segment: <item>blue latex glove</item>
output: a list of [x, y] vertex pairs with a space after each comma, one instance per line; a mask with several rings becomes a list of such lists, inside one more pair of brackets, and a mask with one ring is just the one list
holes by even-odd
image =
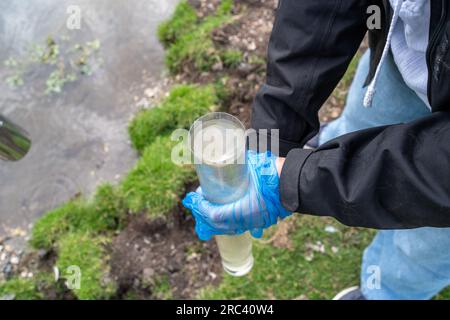
[[198, 237], [202, 240], [209, 240], [215, 235], [225, 235], [240, 234], [246, 231], [250, 231], [253, 236], [258, 238], [262, 236], [263, 229], [277, 223], [278, 218], [283, 218], [292, 214], [282, 207], [278, 191], [279, 179], [275, 163], [276, 157], [269, 152], [258, 154], [250, 150], [247, 157], [251, 180], [247, 193], [238, 201], [228, 204], [217, 204], [207, 201], [203, 196], [200, 188], [195, 192], [188, 193], [182, 203], [187, 209], [191, 210], [196, 223], [195, 227]]

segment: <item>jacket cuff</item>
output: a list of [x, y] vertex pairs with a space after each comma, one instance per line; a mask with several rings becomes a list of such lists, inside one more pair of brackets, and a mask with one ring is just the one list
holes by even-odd
[[300, 200], [299, 183], [300, 179], [301, 171], [305, 162], [309, 156], [314, 151], [307, 149], [292, 149], [288, 154], [284, 163], [281, 174], [280, 178], [279, 189], [281, 201], [282, 205], [289, 211], [294, 212], [298, 210], [300, 205]]

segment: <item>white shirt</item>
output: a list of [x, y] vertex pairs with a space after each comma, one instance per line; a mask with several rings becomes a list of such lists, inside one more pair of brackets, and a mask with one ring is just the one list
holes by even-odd
[[404, 1], [400, 10], [398, 21], [393, 32], [391, 43], [391, 49], [394, 60], [405, 82], [424, 102], [431, 109], [427, 96], [428, 70], [426, 62], [426, 50], [429, 42], [430, 12], [430, 0], [389, 0], [393, 9], [398, 1]]

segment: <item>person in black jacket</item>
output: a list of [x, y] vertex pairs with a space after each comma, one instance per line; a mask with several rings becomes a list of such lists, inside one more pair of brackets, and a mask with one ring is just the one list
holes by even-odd
[[[289, 211], [320, 216], [332, 216], [346, 225], [380, 229], [420, 229], [380, 231], [372, 244], [366, 249], [363, 261], [360, 286], [342, 292], [337, 299], [428, 299], [450, 283], [450, 160], [450, 1], [404, 0], [377, 1], [343, 0], [280, 0], [268, 50], [267, 80], [256, 96], [253, 108], [252, 125], [254, 129], [278, 129], [279, 144], [276, 165], [280, 174], [279, 195], [282, 206]], [[321, 145], [314, 149], [304, 149], [304, 145], [319, 132], [318, 111], [344, 74], [367, 32], [368, 8], [374, 5], [381, 10], [382, 28], [369, 30], [369, 52], [362, 57], [342, 117], [324, 127], [318, 138]], [[220, 216], [223, 222], [239, 208], [243, 223], [235, 231], [253, 229], [252, 225], [244, 224], [247, 206], [234, 204], [221, 209]], [[218, 218], [214, 211], [202, 215], [204, 224], [214, 225]], [[256, 202], [266, 210], [277, 204], [264, 205], [264, 192], [260, 191]], [[233, 233], [231, 229], [217, 233]], [[191, 209], [201, 210], [201, 205]]]

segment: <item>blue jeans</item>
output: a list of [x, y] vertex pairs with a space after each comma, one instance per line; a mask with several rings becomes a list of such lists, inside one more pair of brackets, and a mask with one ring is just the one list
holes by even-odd
[[[407, 230], [391, 230], [379, 231], [371, 244], [365, 249], [361, 269], [361, 289], [366, 299], [429, 299], [450, 284], [450, 228], [419, 228]], [[363, 84], [369, 68], [369, 55], [367, 51], [361, 59], [347, 98], [345, 109], [340, 117], [326, 126], [320, 134], [319, 142], [323, 143], [340, 135], [365, 128], [410, 121], [430, 114], [429, 110], [423, 102], [404, 82], [391, 56], [386, 61], [382, 69], [376, 88], [376, 92], [371, 108], [363, 108], [363, 99], [366, 89]]]

